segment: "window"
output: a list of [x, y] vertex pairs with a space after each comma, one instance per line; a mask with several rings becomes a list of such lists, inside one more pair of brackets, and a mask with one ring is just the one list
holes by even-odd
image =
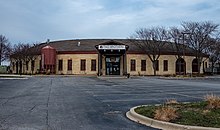
[[15, 69], [15, 63], [13, 61], [12, 64], [13, 68], [12, 66], [13, 72]]
[[146, 60], [141, 60], [141, 71], [146, 71]]
[[34, 71], [35, 65], [35, 61], [33, 59], [31, 62], [31, 71]]
[[133, 58], [131, 61], [131, 66], [130, 70], [132, 71], [136, 71], [136, 62]]
[[58, 71], [62, 71], [63, 69], [63, 60], [59, 60], [58, 63]]
[[164, 71], [168, 71], [168, 60], [164, 60]]
[[205, 64], [205, 68], [208, 68], [208, 65], [206, 61]]
[[156, 60], [155, 63], [156, 71], [159, 71], [159, 60]]
[[68, 60], [68, 66], [67, 67], [68, 71], [71, 71], [72, 69], [72, 60]]
[[42, 60], [40, 60], [39, 63], [39, 70], [42, 70]]
[[93, 59], [91, 61], [91, 71], [96, 71], [96, 61], [97, 60]]
[[194, 59], [192, 62], [192, 72], [198, 72], [199, 71], [198, 67], [199, 69], [198, 60], [199, 59]]
[[87, 60], [83, 59], [81, 61], [81, 66], [80, 67], [81, 71], [85, 71], [86, 69], [86, 61]]
[[26, 69], [28, 72], [29, 66], [29, 61], [26, 61]]

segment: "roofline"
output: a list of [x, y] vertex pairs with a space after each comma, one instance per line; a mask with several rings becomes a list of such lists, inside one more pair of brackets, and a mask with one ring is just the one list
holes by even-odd
[[[109, 38], [101, 38], [103, 39], [95, 38], [90, 38], [92, 39], [86, 38], [85, 39], [83, 38], [79, 39], [72, 39], [64, 40], [66, 39], [61, 40], [63, 39], [59, 40], [52, 40], [51, 42], [51, 39], [49, 43], [60, 42], [74, 41], [78, 41], [89, 40], [101, 40], [99, 41], [104, 40], [129, 40], [126, 38], [122, 39], [124, 38], [111, 38], [113, 39]], [[45, 42], [41, 42], [41, 44], [46, 43], [47, 43], [47, 41]]]

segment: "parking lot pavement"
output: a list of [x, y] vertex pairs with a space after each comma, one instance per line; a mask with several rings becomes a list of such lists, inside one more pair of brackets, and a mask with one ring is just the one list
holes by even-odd
[[136, 77], [128, 79], [117, 79], [89, 77], [82, 77], [74, 76], [70, 77], [52, 76], [50, 77], [31, 77], [25, 80], [0, 80], [0, 129], [9, 129], [46, 130], [44, 129], [53, 130], [104, 130], [102, 129], [111, 130], [142, 130], [147, 129], [152, 130], [154, 129], [132, 122], [125, 117], [125, 114], [131, 107], [144, 104], [155, 104], [162, 103], [168, 99], [174, 98], [179, 101], [186, 102], [203, 100], [203, 97], [207, 94], [213, 93], [220, 96], [220, 81], [215, 78], [191, 80], [172, 80], [160, 79], [153, 77]]

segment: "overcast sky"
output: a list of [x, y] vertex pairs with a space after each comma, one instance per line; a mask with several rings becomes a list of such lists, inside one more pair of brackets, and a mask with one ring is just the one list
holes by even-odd
[[181, 21], [212, 21], [217, 24], [220, 24], [220, 0], [0, 0], [0, 34], [4, 35], [14, 44], [21, 42], [25, 42], [29, 43], [36, 42], [43, 42], [47, 39], [56, 40], [66, 39], [105, 38], [128, 38], [136, 29], [141, 27], [162, 26], [162, 25], [167, 27], [180, 25]]

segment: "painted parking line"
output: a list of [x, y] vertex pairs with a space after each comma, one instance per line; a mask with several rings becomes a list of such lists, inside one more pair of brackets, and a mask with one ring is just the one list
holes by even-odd
[[181, 96], [190, 98], [201, 99], [205, 99], [203, 97], [193, 96], [188, 95], [179, 93], [168, 93], [171, 94]]
[[[158, 98], [156, 99], [122, 99], [116, 100], [118, 99], [114, 100], [103, 100], [101, 101], [105, 103], [110, 102], [126, 102], [139, 101], [155, 101], [160, 102], [157, 100], [161, 100]], [[160, 98], [163, 99], [165, 98]]]

